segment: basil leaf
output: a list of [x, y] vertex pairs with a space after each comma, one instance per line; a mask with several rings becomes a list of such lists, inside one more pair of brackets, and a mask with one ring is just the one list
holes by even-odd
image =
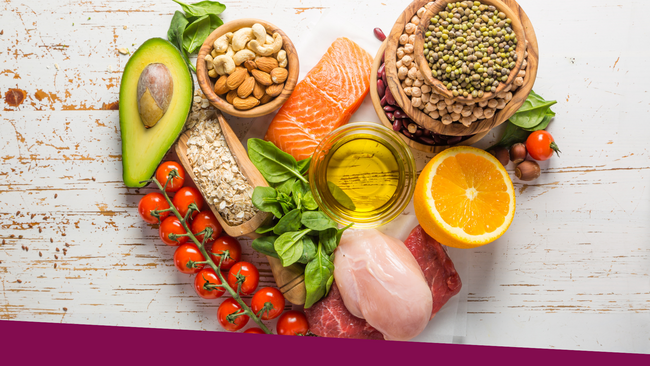
[[250, 159], [264, 177], [270, 183], [280, 183], [293, 177], [295, 177], [306, 182], [307, 181], [298, 170], [296, 160], [290, 155], [277, 148], [273, 143], [254, 138], [248, 140], [248, 154]]
[[252, 197], [252, 202], [255, 207], [264, 212], [269, 212], [274, 214], [277, 218], [281, 218], [283, 215], [282, 208], [277, 199], [277, 193], [275, 189], [271, 187], [258, 186], [254, 189]]
[[306, 298], [304, 307], [309, 308], [310, 307], [324, 296], [328, 291], [333, 279], [334, 264], [330, 260], [324, 252], [321, 245], [319, 243], [315, 259], [307, 264], [305, 271]]
[[332, 228], [336, 229], [338, 226], [336, 222], [334, 221], [323, 212], [321, 211], [307, 211], [302, 214], [301, 222], [304, 226], [313, 230], [322, 231], [327, 229]]
[[305, 174], [306, 173], [308, 169], [312, 158], [310, 157], [305, 159], [304, 159], [297, 162], [297, 166], [301, 174]]
[[185, 4], [176, 0], [172, 0], [180, 5], [188, 17], [200, 17], [205, 15], [214, 14], [220, 14], [226, 9], [225, 5], [215, 1], [204, 1], [192, 4]]
[[315, 258], [317, 249], [316, 244], [311, 237], [307, 235], [302, 239], [303, 245], [303, 253], [297, 263], [307, 264]]
[[539, 130], [544, 130], [547, 128], [555, 114], [554, 112], [549, 109], [551, 108], [548, 108], [546, 113], [542, 122], [536, 126], [532, 128], [524, 128], [525, 131], [528, 131], [533, 132]]
[[290, 178], [290, 179], [283, 182], [276, 187], [276, 190], [281, 193], [283, 193], [287, 195], [290, 195], [292, 191], [293, 185], [296, 181], [296, 178]]
[[210, 21], [209, 16], [205, 15], [195, 20], [192, 24], [188, 25], [183, 33], [183, 46], [186, 51], [191, 54], [197, 52], [200, 48], [205, 40], [209, 36], [210, 30]]
[[274, 247], [274, 243], [278, 237], [276, 236], [267, 236], [263, 237], [257, 238], [252, 242], [252, 248], [262, 254], [274, 257], [279, 259], [279, 257]]
[[306, 193], [304, 197], [302, 199], [302, 205], [308, 210], [314, 210], [318, 209], [318, 206], [315, 200], [311, 191]]
[[332, 182], [328, 181], [327, 184], [329, 190], [335, 200], [344, 207], [352, 211], [356, 210], [356, 206], [354, 204], [352, 200], [345, 192]]
[[303, 249], [303, 244], [301, 239], [312, 230], [310, 228], [295, 232], [288, 232], [280, 235], [274, 243], [274, 247], [282, 263], [283, 267], [286, 267], [298, 261], [302, 255]]
[[299, 209], [294, 209], [286, 214], [285, 216], [281, 218], [277, 225], [274, 227], [273, 231], [276, 235], [280, 235], [287, 232], [296, 231], [300, 230], [301, 224], [301, 213]]

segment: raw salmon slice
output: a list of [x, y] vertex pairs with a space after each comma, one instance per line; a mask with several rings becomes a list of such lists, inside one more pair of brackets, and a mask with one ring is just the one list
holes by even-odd
[[274, 118], [267, 131], [265, 139], [272, 142], [282, 150], [301, 160], [311, 156], [322, 139], [333, 130], [348, 122], [352, 114], [358, 109], [369, 90], [371, 64], [373, 60], [369, 53], [348, 38], [338, 38], [332, 44], [319, 62], [296, 87], [291, 95]]

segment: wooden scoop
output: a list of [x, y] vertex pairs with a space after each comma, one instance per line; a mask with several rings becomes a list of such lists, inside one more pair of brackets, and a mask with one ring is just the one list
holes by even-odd
[[[304, 282], [304, 270], [298, 265], [283, 267], [278, 259], [267, 256], [277, 285], [287, 300], [294, 304], [300, 305], [304, 304], [306, 293]], [[245, 149], [223, 116], [221, 112], [217, 110], [214, 116], [218, 121], [225, 140], [240, 170], [252, 186], [268, 186], [266, 181], [250, 160]], [[271, 219], [271, 214], [264, 212], [259, 212], [249, 220], [241, 225], [230, 226], [223, 218], [212, 202], [205, 200], [226, 233], [232, 237], [245, 236], [253, 239], [259, 237], [255, 232], [264, 222]], [[175, 148], [177, 154], [182, 165], [193, 181], [198, 182], [187, 157], [187, 143], [190, 134], [189, 130], [181, 135]]]

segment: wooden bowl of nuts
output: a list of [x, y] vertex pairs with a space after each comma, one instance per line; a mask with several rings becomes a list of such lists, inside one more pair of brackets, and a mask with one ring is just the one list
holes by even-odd
[[[415, 59], [424, 77], [435, 89], [437, 93], [445, 97], [466, 103], [490, 100], [513, 82], [521, 67], [525, 52], [525, 31], [518, 14], [499, 0], [464, 1], [456, 0], [438, 0], [428, 8], [416, 30], [416, 40], [414, 49]], [[455, 34], [443, 28], [450, 25], [458, 29]], [[435, 66], [437, 77], [432, 74], [431, 64]], [[447, 47], [441, 46], [446, 37]], [[464, 83], [457, 84], [464, 77]], [[450, 63], [451, 58], [457, 59]], [[441, 76], [445, 77], [442, 82]]]
[[427, 7], [436, 3], [427, 0], [415, 0], [405, 10], [397, 20], [386, 41], [385, 62], [385, 71], [387, 79], [387, 86], [399, 107], [418, 125], [437, 134], [451, 136], [466, 136], [486, 132], [506, 121], [523, 105], [534, 84], [538, 67], [538, 48], [536, 36], [530, 20], [515, 0], [501, 0], [502, 6], [507, 6], [517, 15], [526, 31], [524, 41], [517, 40], [526, 47], [520, 69], [512, 83], [488, 100], [478, 101], [462, 101], [457, 98], [449, 98], [437, 93], [437, 89], [428, 83], [415, 60], [415, 53], [416, 32], [420, 24], [420, 19], [426, 21]]
[[299, 65], [298, 56], [294, 46], [286, 34], [274, 25], [262, 20], [249, 18], [232, 21], [224, 24], [212, 32], [200, 49], [196, 65], [198, 82], [203, 92], [212, 105], [224, 112], [238, 117], [251, 118], [266, 115], [277, 109], [286, 101], [296, 85], [299, 73]]

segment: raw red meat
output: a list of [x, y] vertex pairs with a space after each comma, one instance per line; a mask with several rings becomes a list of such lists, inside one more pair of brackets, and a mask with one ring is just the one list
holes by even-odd
[[[432, 318], [449, 299], [460, 291], [462, 284], [451, 260], [441, 245], [425, 233], [421, 227], [417, 226], [411, 233], [405, 242], [406, 247], [411, 251], [423, 271], [428, 283], [431, 287], [433, 298]], [[344, 304], [335, 282], [328, 295], [310, 308], [305, 310], [312, 333], [325, 337], [368, 339], [384, 339], [383, 335], [371, 326], [363, 319], [353, 316], [347, 309]]]

